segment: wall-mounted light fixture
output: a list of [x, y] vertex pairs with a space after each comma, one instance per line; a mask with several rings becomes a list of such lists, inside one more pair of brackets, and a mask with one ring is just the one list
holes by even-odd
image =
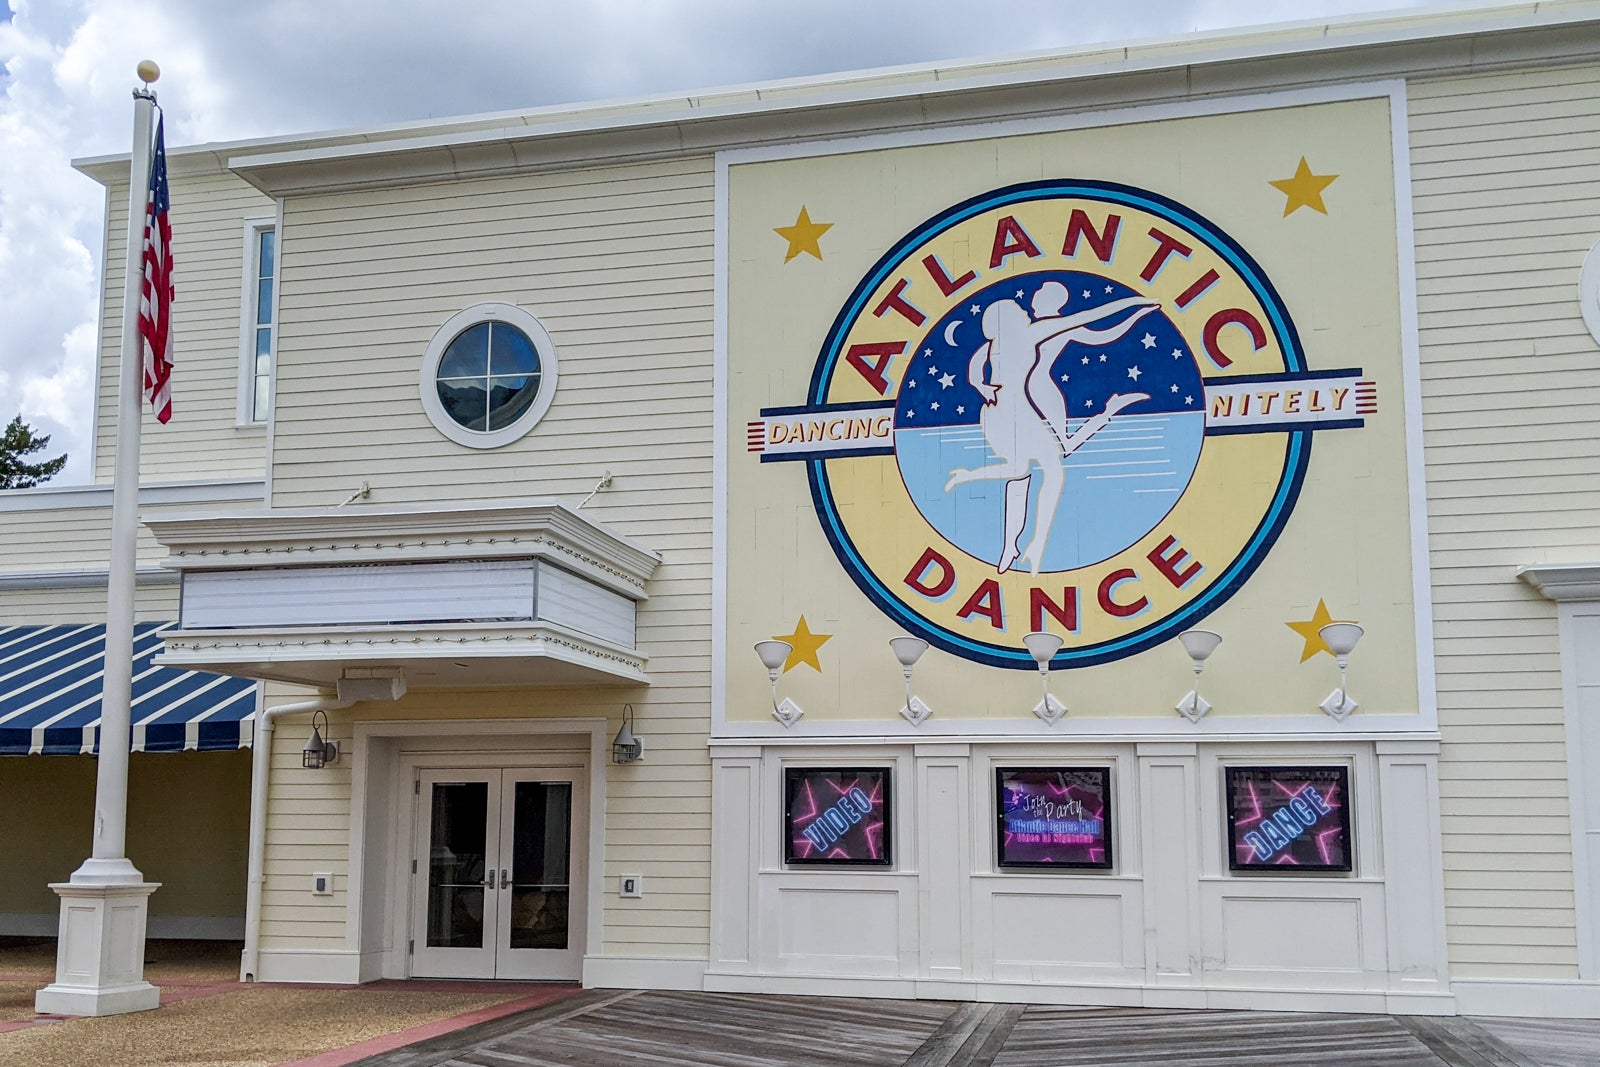
[[1023, 641], [1026, 648], [1036, 661], [1041, 677], [1043, 700], [1032, 711], [1048, 725], [1052, 726], [1068, 712], [1066, 706], [1050, 695], [1048, 684], [1051, 660], [1064, 642], [1058, 635], [1045, 632], [1034, 632], [1024, 636]]
[[632, 728], [634, 721], [634, 714], [631, 704], [624, 704], [622, 723], [612, 745], [612, 757], [614, 762], [620, 765], [629, 764], [641, 760], [644, 746], [642, 740], [635, 736]]
[[1223, 641], [1222, 637], [1214, 632], [1200, 629], [1192, 629], [1180, 633], [1178, 637], [1186, 653], [1192, 661], [1195, 678], [1194, 688], [1176, 706], [1177, 712], [1195, 724], [1211, 710], [1211, 705], [1201, 697], [1198, 690], [1200, 677], [1206, 661]]
[[[324, 739], [324, 731], [328, 729], [328, 720], [325, 712], [318, 710], [312, 716], [313, 731], [302, 752], [302, 766], [309, 769], [319, 769], [328, 764], [337, 762], [339, 755], [339, 747], [336, 742]], [[317, 727], [319, 717], [321, 721], [321, 728]]]
[[901, 667], [905, 682], [905, 703], [898, 713], [913, 726], [919, 726], [931, 716], [933, 710], [911, 693], [911, 680], [914, 666], [929, 646], [925, 640], [910, 636], [898, 636], [888, 640], [893, 652]]
[[1346, 687], [1346, 672], [1350, 655], [1365, 631], [1360, 625], [1350, 622], [1334, 622], [1321, 627], [1318, 632], [1319, 636], [1335, 656], [1340, 672], [1340, 685], [1319, 705], [1322, 710], [1337, 721], [1342, 722], [1359, 707], [1358, 703], [1349, 696]]
[[776, 720], [786, 727], [791, 727], [803, 714], [803, 710], [787, 696], [780, 704], [776, 695], [776, 681], [794, 647], [790, 643], [774, 639], [756, 642], [754, 649], [768, 673], [772, 692], [773, 714]]

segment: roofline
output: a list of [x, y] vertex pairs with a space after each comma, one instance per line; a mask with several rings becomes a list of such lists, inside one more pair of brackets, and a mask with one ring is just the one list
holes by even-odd
[[[988, 89], [1002, 89], [1166, 71], [1447, 41], [1483, 35], [1600, 23], [1600, 4], [1593, 0], [1548, 0], [1514, 5], [1454, 4], [1417, 9], [1402, 15], [1355, 15], [1332, 20], [1305, 20], [1063, 49], [1051, 49], [930, 64], [920, 63], [592, 102], [569, 103], [416, 122], [403, 122], [314, 133], [207, 143], [168, 150], [169, 163], [176, 172], [239, 171], [264, 191], [273, 192], [255, 175], [301, 164], [326, 164], [431, 149], [447, 149], [584, 134], [604, 135], [649, 128], [679, 128], [716, 120], [776, 116], [800, 110], [875, 104]], [[72, 166], [105, 185], [126, 178], [129, 153], [76, 158]]]

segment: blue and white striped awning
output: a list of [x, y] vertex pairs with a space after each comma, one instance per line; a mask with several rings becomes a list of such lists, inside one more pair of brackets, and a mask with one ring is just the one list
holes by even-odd
[[[40, 754], [85, 754], [97, 752], [104, 664], [105, 625], [0, 626], [0, 755]], [[132, 751], [231, 750], [249, 745], [259, 701], [256, 681], [176, 668], [153, 666], [150, 660], [161, 649], [163, 633], [175, 624], [146, 622], [135, 626], [133, 668]]]

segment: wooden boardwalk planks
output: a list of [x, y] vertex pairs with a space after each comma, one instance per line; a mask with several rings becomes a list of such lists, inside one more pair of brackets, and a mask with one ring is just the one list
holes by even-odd
[[874, 1067], [1282, 1067], [1593, 1067], [1600, 1062], [1600, 1021], [1439, 1018], [1122, 1008], [1085, 1008], [780, 996], [594, 990], [560, 1002], [364, 1060], [359, 1067]]

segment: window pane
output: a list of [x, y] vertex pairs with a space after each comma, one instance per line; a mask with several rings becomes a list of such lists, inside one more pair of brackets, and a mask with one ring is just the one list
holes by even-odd
[[538, 354], [530, 340], [519, 330], [503, 323], [495, 323], [491, 337], [491, 359], [489, 373], [493, 375], [513, 375], [536, 374], [541, 370]]
[[512, 377], [496, 377], [489, 379], [490, 387], [488, 401], [488, 430], [502, 429], [511, 424], [529, 409], [539, 392], [540, 374]]
[[512, 866], [512, 918], [509, 942], [511, 948], [565, 949], [568, 944], [568, 918], [570, 887], [571, 811], [571, 785], [566, 783], [518, 782], [515, 787]]
[[441, 359], [437, 374], [438, 378], [480, 377], [487, 376], [489, 323], [478, 323], [468, 328], [451, 341]]
[[266, 356], [270, 353], [272, 332], [270, 327], [256, 329], [256, 352], [258, 359]]
[[270, 278], [258, 280], [258, 289], [256, 311], [256, 323], [270, 323], [272, 319], [272, 282]]
[[260, 277], [270, 278], [274, 274], [275, 258], [275, 229], [265, 229], [260, 232], [259, 243], [258, 268]]
[[485, 896], [488, 786], [484, 783], [435, 783], [432, 792], [428, 871], [428, 902], [427, 943], [428, 947], [482, 947]]
[[270, 393], [270, 365], [265, 369], [260, 369], [262, 364], [258, 362], [258, 372], [254, 382], [252, 420], [259, 422], [266, 422], [268, 417], [268, 405]]
[[452, 420], [469, 429], [483, 431], [486, 427], [488, 398], [486, 378], [437, 382], [438, 396], [445, 411]]

